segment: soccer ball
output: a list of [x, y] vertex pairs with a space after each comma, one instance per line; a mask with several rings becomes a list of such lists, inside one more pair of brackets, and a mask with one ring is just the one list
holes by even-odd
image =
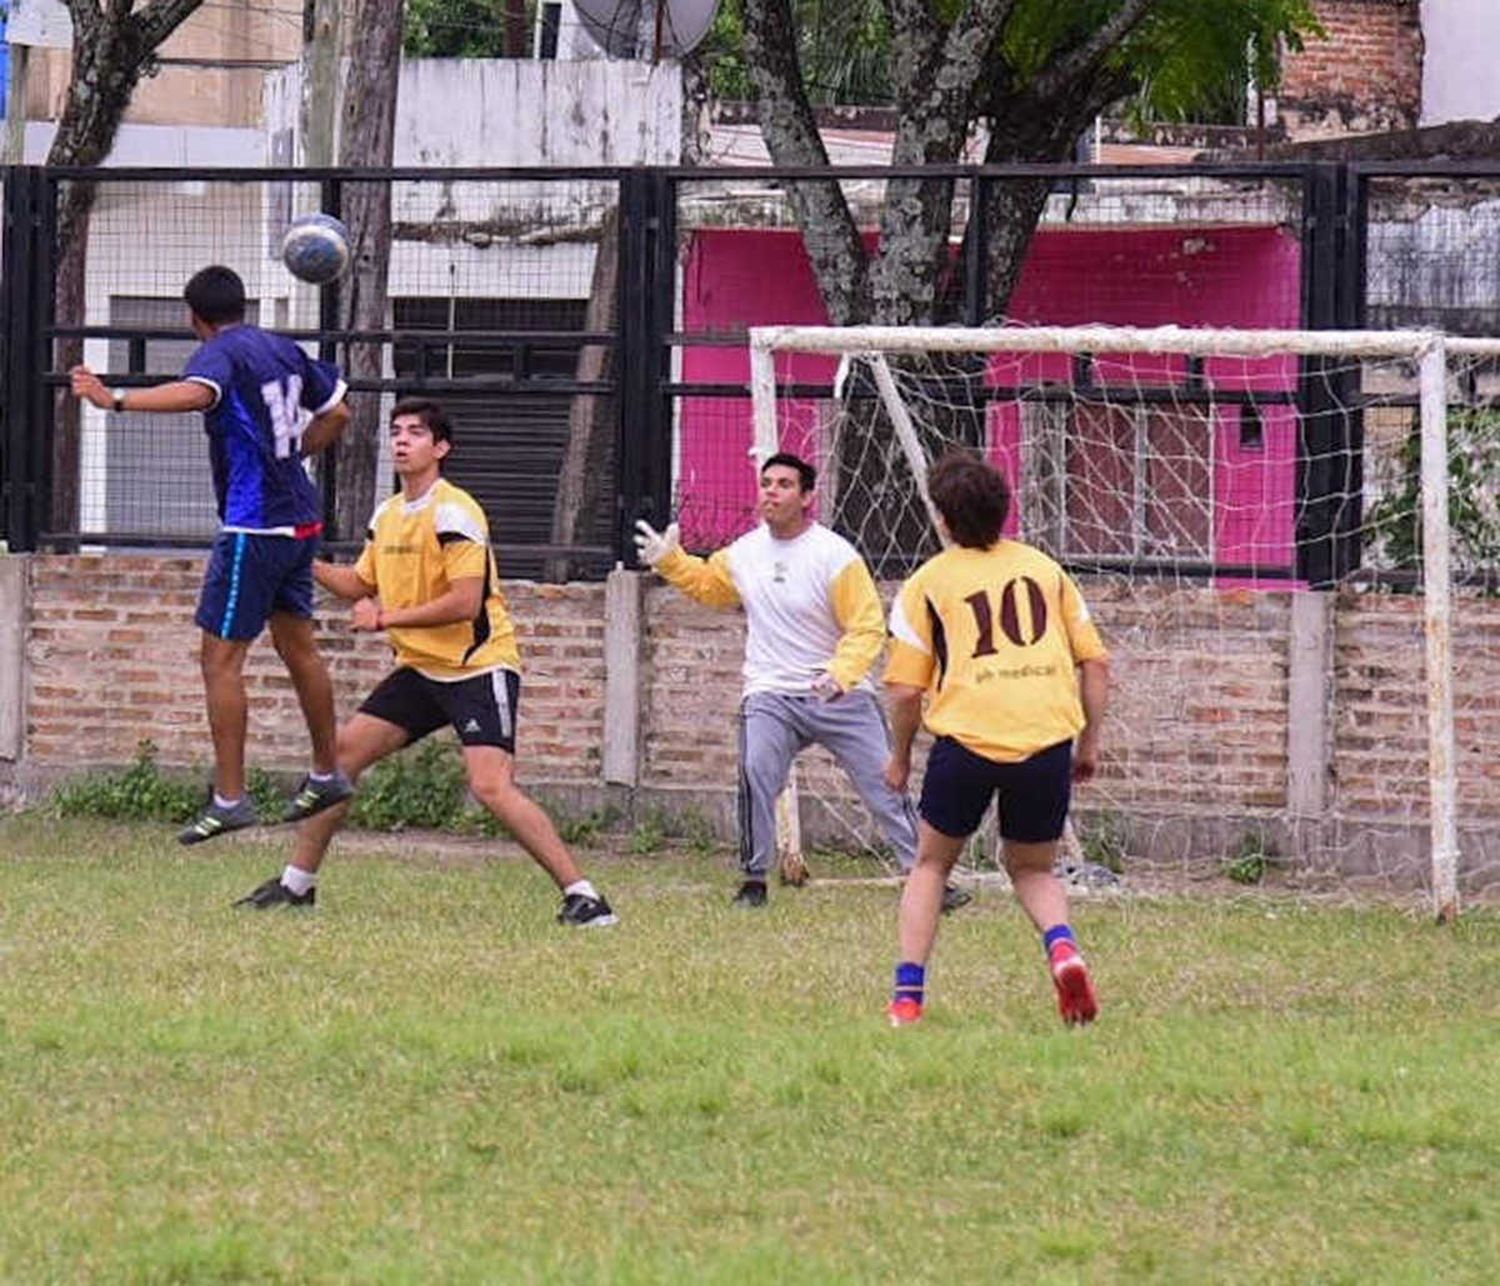
[[334, 217], [321, 212], [301, 216], [293, 220], [282, 241], [281, 254], [285, 266], [296, 277], [311, 284], [324, 285], [336, 279], [346, 271], [351, 257], [348, 232], [343, 223]]

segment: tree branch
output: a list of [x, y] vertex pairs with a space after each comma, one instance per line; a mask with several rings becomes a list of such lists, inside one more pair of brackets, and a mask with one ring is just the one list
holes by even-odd
[[[790, 0], [744, 0], [745, 55], [756, 87], [758, 117], [771, 159], [776, 166], [828, 166], [828, 156], [810, 106], [797, 55], [796, 31]], [[842, 325], [864, 320], [868, 311], [867, 255], [841, 187], [833, 180], [806, 180], [786, 183], [785, 187], [832, 322]]]
[[1049, 99], [1068, 90], [1076, 80], [1088, 73], [1141, 23], [1158, 0], [1125, 0], [1120, 8], [1085, 40], [1053, 61], [1037, 76], [1030, 89], [1038, 98]]
[[[202, 0], [153, 0], [135, 13], [134, 19], [145, 47], [149, 51], [155, 49], [171, 35], [181, 23], [200, 7]], [[124, 0], [128, 8], [130, 0]]]
[[73, 26], [76, 40], [94, 40], [104, 19], [99, 0], [67, 0], [67, 6]]

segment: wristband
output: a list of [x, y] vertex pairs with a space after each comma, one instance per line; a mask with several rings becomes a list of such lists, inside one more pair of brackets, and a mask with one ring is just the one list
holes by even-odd
[[113, 410], [117, 413], [123, 413], [125, 409], [124, 405], [126, 394], [126, 390], [118, 388], [111, 390], [111, 394], [113, 405]]

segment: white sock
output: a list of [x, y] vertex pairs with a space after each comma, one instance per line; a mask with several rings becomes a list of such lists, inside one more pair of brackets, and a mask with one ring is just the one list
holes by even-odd
[[233, 799], [228, 799], [221, 795], [215, 789], [213, 797], [216, 806], [222, 809], [227, 810], [237, 807], [243, 800], [243, 796]]
[[308, 773], [308, 777], [312, 781], [320, 783], [330, 781], [336, 776], [336, 771], [324, 772], [313, 770]]
[[581, 879], [565, 887], [563, 891], [564, 896], [580, 895], [593, 900], [598, 900], [598, 892], [588, 879]]
[[289, 864], [285, 868], [280, 880], [281, 884], [291, 892], [298, 896], [304, 895], [317, 884], [318, 876], [316, 872], [309, 872]]

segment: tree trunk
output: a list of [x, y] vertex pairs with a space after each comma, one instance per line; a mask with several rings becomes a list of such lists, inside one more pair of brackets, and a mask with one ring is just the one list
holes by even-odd
[[[558, 545], [588, 543], [596, 537], [600, 503], [609, 472], [608, 465], [614, 420], [612, 399], [591, 394], [575, 394], [570, 407], [568, 438], [555, 501], [551, 540]], [[585, 331], [600, 332], [614, 329], [618, 314], [619, 221], [617, 207], [604, 214], [584, 324]], [[581, 383], [606, 379], [613, 363], [613, 349], [602, 345], [587, 345], [579, 349], [575, 378]], [[569, 559], [560, 556], [548, 562], [547, 579], [562, 582], [568, 580], [572, 570]]]
[[[796, 53], [796, 30], [789, 0], [744, 0], [745, 53], [756, 85], [758, 117], [772, 161], [776, 166], [826, 166], [829, 162], [802, 81]], [[814, 179], [787, 182], [786, 189], [832, 323], [846, 325], [868, 320], [870, 313], [868, 256], [842, 190], [835, 181]]]
[[[47, 158], [48, 165], [97, 166], [105, 161], [143, 69], [155, 48], [198, 7], [202, 0], [156, 0], [134, 14], [128, 1], [115, 0], [102, 10], [96, 0], [67, 0], [74, 30], [70, 79], [63, 114]], [[57, 216], [57, 275], [53, 312], [59, 325], [76, 326], [84, 324], [89, 223], [96, 196], [95, 183], [76, 179], [60, 186]], [[77, 531], [80, 517], [79, 490], [81, 407], [65, 390], [59, 390], [54, 405], [51, 508], [46, 523], [52, 530]], [[83, 360], [82, 340], [61, 341], [56, 354], [57, 368], [65, 371]]]
[[[373, 168], [392, 165], [404, 0], [364, 0], [352, 29], [357, 31], [344, 98], [340, 161], [343, 166]], [[389, 262], [391, 238], [391, 185], [386, 181], [350, 182], [344, 184], [343, 218], [351, 236], [352, 268], [344, 289], [343, 324], [350, 330], [382, 330], [387, 327]], [[366, 392], [351, 398], [351, 424], [335, 450], [335, 539], [358, 539], [375, 505], [381, 422], [381, 397]], [[384, 343], [350, 343], [346, 349], [346, 373], [351, 380], [378, 380], [384, 376]]]

